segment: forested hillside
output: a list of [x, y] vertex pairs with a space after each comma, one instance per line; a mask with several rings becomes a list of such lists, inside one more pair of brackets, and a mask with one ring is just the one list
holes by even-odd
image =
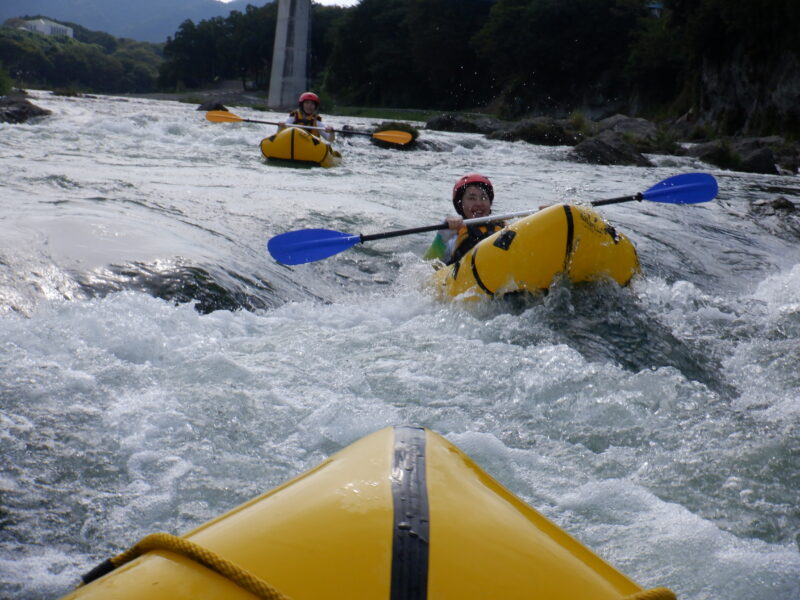
[[[660, 11], [644, 0], [363, 0], [352, 8], [313, 6], [312, 77], [314, 87], [341, 104], [492, 111], [510, 117], [526, 114], [566, 115], [578, 109], [594, 117], [617, 111], [652, 118], [685, 116], [720, 133], [779, 133], [800, 138], [800, 34], [800, 3], [795, 0], [665, 0]], [[245, 76], [262, 83], [268, 81], [274, 4], [195, 24], [185, 23], [165, 47], [166, 62], [162, 70], [162, 86], [202, 85], [218, 78]]]
[[156, 89], [159, 66], [163, 60], [161, 55], [162, 45], [117, 38], [102, 32], [91, 31], [73, 23], [65, 23], [74, 29], [74, 38], [44, 35], [19, 29], [19, 20], [11, 19], [0, 30], [0, 65], [15, 81], [18, 86], [60, 88], [71, 87], [85, 91], [106, 92], [148, 92]]
[[[161, 69], [160, 86], [165, 89], [179, 89], [205, 86], [215, 81], [227, 79], [237, 79], [259, 88], [266, 88], [269, 82], [277, 14], [277, 2], [258, 8], [249, 4], [244, 13], [233, 10], [227, 18], [218, 17], [196, 23], [189, 20], [183, 22], [175, 35], [167, 40], [164, 51], [166, 61]], [[310, 76], [317, 86], [329, 66], [333, 43], [337, 35], [349, 35], [336, 26], [350, 9], [312, 5], [313, 9], [310, 46]]]
[[[796, 0], [665, 0], [661, 4], [640, 0], [364, 0], [350, 8], [313, 5], [310, 75], [313, 88], [326, 96], [328, 107], [332, 104], [492, 112], [506, 118], [540, 114], [563, 116], [579, 111], [593, 118], [620, 112], [652, 119], [683, 118], [716, 134], [777, 134], [800, 139], [800, 3]], [[166, 91], [206, 86], [220, 80], [237, 78], [263, 90], [269, 81], [277, 6], [273, 3], [197, 22], [186, 20], [164, 45], [164, 61], [159, 70], [158, 86]], [[74, 71], [76, 60], [62, 64], [71, 55], [82, 53], [114, 74], [85, 83], [98, 91], [128, 85], [141, 90], [155, 63], [137, 54], [138, 61], [124, 60], [118, 53], [135, 48], [121, 43], [113, 51], [62, 49], [57, 57], [27, 49], [22, 56], [7, 49], [11, 45], [38, 44], [8, 34], [0, 55], [10, 75], [49, 72], [61, 80]], [[110, 60], [115, 58], [121, 66], [111, 69]]]
[[213, 0], [7, 0], [1, 0], [0, 5], [0, 22], [13, 18], [21, 18], [31, 15], [47, 15], [52, 21], [77, 23], [89, 29], [103, 31], [117, 37], [163, 44], [168, 36], [173, 35], [179, 24], [188, 19], [198, 21], [228, 14], [232, 10], [244, 10], [248, 4], [263, 4], [272, 0], [234, 0], [228, 4]]

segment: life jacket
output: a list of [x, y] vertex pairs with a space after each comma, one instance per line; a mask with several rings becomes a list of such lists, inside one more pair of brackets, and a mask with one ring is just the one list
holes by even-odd
[[315, 113], [312, 115], [306, 115], [302, 110], [298, 108], [288, 114], [294, 119], [294, 124], [310, 127], [319, 127], [318, 122], [322, 120], [320, 116]]
[[464, 256], [482, 240], [505, 227], [505, 223], [501, 221], [493, 221], [487, 223], [464, 226], [459, 229], [457, 238], [455, 244], [455, 248], [451, 257], [447, 264], [452, 264], [458, 261]]

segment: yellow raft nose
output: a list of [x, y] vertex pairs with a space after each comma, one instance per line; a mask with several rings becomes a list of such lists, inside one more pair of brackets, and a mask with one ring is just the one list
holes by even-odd
[[265, 158], [275, 160], [317, 165], [328, 168], [341, 164], [341, 154], [333, 149], [327, 141], [311, 134], [306, 130], [295, 127], [287, 127], [260, 141], [260, 148]]
[[296, 600], [345, 599], [431, 600], [456, 599], [552, 600], [645, 598], [666, 600], [675, 596], [665, 588], [646, 591], [501, 486], [461, 451], [438, 434], [422, 428], [402, 426], [380, 430], [347, 447], [308, 472], [206, 524], [160, 549], [148, 550], [129, 562], [112, 559], [114, 569], [66, 597], [72, 599], [147, 600], [289, 598]]
[[565, 204], [552, 206], [515, 222], [478, 243], [475, 247], [456, 263], [436, 272], [433, 281], [439, 295], [444, 299], [457, 297], [470, 298], [482, 298], [502, 295], [509, 292], [524, 291], [532, 292], [547, 289], [557, 275], [564, 274], [573, 282], [577, 283], [609, 278], [625, 286], [640, 268], [637, 253], [631, 241], [608, 224], [595, 212], [588, 208]]

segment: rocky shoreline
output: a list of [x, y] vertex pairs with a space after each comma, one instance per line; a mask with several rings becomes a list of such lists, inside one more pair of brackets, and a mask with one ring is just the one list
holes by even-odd
[[645, 154], [665, 154], [679, 156], [691, 156], [720, 168], [745, 172], [778, 175], [800, 175], [800, 144], [789, 142], [780, 136], [707, 139], [692, 139], [690, 125], [685, 119], [664, 127], [641, 118], [616, 115], [595, 122], [585, 118], [561, 119], [538, 117], [511, 122], [484, 117], [472, 118], [454, 114], [445, 114], [426, 122], [426, 129], [443, 131], [481, 133], [489, 139], [512, 141], [520, 140], [540, 145], [571, 146], [568, 156], [571, 160], [602, 165], [619, 165], [652, 166]]
[[14, 124], [23, 123], [33, 118], [46, 116], [51, 114], [51, 111], [42, 108], [35, 105], [28, 101], [24, 92], [17, 91], [5, 96], [0, 96], [0, 123], [10, 123]]
[[[541, 145], [570, 146], [567, 159], [593, 164], [651, 166], [646, 154], [665, 154], [677, 156], [691, 156], [718, 168], [752, 173], [795, 176], [800, 175], [800, 143], [789, 141], [780, 136], [707, 139], [700, 137], [688, 116], [666, 125], [659, 125], [641, 118], [618, 114], [595, 122], [582, 116], [566, 119], [539, 117], [510, 121], [452, 113], [445, 113], [428, 121], [424, 128], [431, 130], [482, 134], [491, 140], [520, 141]], [[263, 106], [263, 97], [232, 89], [215, 89], [180, 93], [135, 94], [130, 96], [199, 104], [198, 111], [229, 106]], [[29, 102], [24, 91], [16, 92], [0, 98], [0, 122], [21, 123], [31, 118], [42, 117], [51, 113]], [[415, 147], [430, 147], [424, 140], [416, 140]]]

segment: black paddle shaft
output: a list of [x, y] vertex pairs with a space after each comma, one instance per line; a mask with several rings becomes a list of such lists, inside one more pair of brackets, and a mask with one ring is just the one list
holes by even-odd
[[611, 204], [628, 202], [633, 201], [641, 201], [645, 198], [641, 192], [635, 195], [631, 196], [626, 196], [610, 199], [602, 200], [591, 202], [591, 206], [599, 206]]
[[[442, 223], [437, 225], [433, 225], [401, 230], [365, 235], [360, 233], [360, 239], [361, 243], [372, 240], [383, 239], [400, 236], [431, 231], [447, 229], [448, 227], [447, 223]], [[640, 192], [634, 195], [625, 196], [591, 202], [591, 206], [598, 206], [635, 201], [643, 201], [644, 195]]]
[[[362, 243], [368, 241], [431, 231], [448, 229], [449, 226], [446, 221], [439, 224], [407, 229], [366, 235], [362, 234], [359, 236]], [[465, 225], [487, 222], [502, 221], [503, 218], [517, 215], [517, 213], [506, 215], [498, 215], [497, 218], [491, 217], [481, 217], [474, 219], [464, 221]], [[518, 215], [526, 214], [528, 211], [522, 213], [518, 213]]]
[[[325, 127], [317, 127], [298, 125], [286, 125], [286, 123], [240, 118], [237, 120], [244, 122], [261, 124], [274, 125], [278, 126], [283, 125], [309, 130], [315, 130], [326, 131]], [[333, 129], [334, 132], [339, 133], [371, 136], [375, 135], [373, 133], [353, 130], [346, 129], [348, 130]]]
[[365, 235], [360, 233], [360, 241], [363, 242], [400, 236], [423, 232], [447, 229], [448, 227], [447, 223], [441, 223], [441, 224], [425, 226], [415, 228]]
[[[425, 232], [447, 229], [448, 227], [447, 223], [440, 223], [440, 224], [387, 232], [365, 235], [360, 233], [360, 241], [363, 242]], [[597, 201], [591, 203], [592, 206], [597, 206], [634, 201], [641, 201], [645, 198], [641, 192], [634, 195], [615, 198]]]

